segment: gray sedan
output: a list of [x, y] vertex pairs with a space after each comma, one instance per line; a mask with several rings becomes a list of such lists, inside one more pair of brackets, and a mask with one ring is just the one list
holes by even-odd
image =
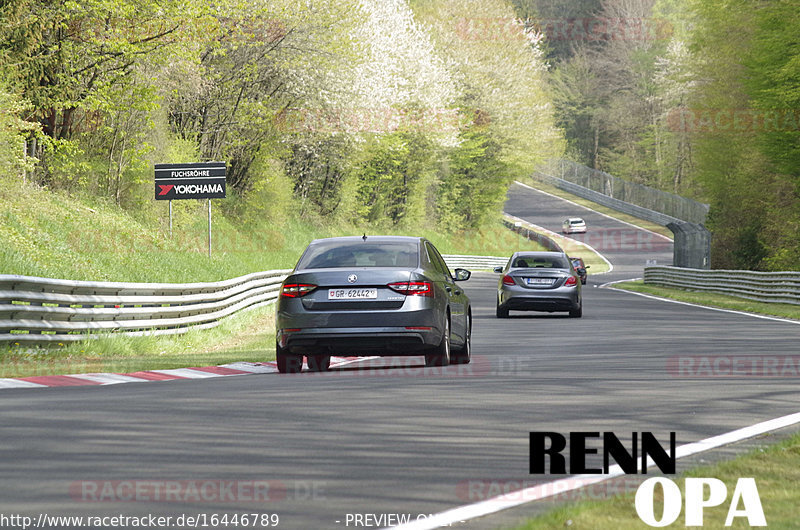
[[527, 310], [552, 312], [568, 310], [570, 317], [582, 317], [581, 281], [566, 254], [559, 252], [516, 252], [510, 259], [505, 267], [497, 267], [494, 271], [503, 274], [498, 284], [498, 294], [496, 312], [497, 318], [507, 318], [510, 310]]
[[292, 272], [282, 284], [277, 306], [276, 333], [276, 359], [280, 373], [300, 372], [304, 355], [311, 371], [323, 371], [329, 368], [331, 355], [380, 355], [391, 356], [424, 355], [427, 367], [469, 363], [471, 356], [471, 311], [469, 299], [457, 282], [469, 279], [470, 271], [456, 268], [454, 276], [435, 247], [423, 237], [369, 236], [360, 237], [344, 237], [315, 240], [308, 246]]

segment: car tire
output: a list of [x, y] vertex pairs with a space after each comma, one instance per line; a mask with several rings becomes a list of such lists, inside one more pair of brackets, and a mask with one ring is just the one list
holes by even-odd
[[445, 321], [445, 330], [440, 344], [431, 352], [425, 354], [425, 363], [426, 367], [441, 367], [448, 366], [450, 363], [451, 348], [450, 350], [450, 319], [448, 315]]
[[582, 316], [582, 301], [581, 301], [577, 309], [572, 310], [569, 312], [569, 316], [573, 318], [581, 318]]
[[582, 279], [581, 282], [582, 285], [586, 285], [587, 281], [586, 279]]
[[508, 318], [509, 316], [509, 310], [506, 308], [502, 308], [498, 305], [496, 308], [496, 317], [499, 318]]
[[452, 352], [450, 359], [450, 364], [456, 365], [459, 364], [469, 364], [471, 361], [471, 315], [468, 315], [467, 320], [465, 338], [464, 346], [461, 348]]
[[328, 371], [330, 367], [331, 357], [327, 355], [314, 355], [310, 356], [307, 356], [307, 364], [310, 371], [317, 372], [323, 372]]
[[299, 373], [302, 371], [303, 357], [302, 355], [292, 354], [289, 353], [276, 342], [276, 362], [278, 371], [283, 374], [292, 373]]

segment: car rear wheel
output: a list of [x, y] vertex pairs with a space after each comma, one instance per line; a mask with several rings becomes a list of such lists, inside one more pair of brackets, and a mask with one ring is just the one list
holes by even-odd
[[502, 308], [498, 305], [496, 309], [496, 317], [499, 318], [508, 318], [509, 314], [509, 310], [506, 308]]
[[471, 360], [471, 317], [468, 315], [467, 320], [464, 346], [460, 349], [456, 350], [451, 353], [450, 364], [469, 364]]
[[320, 372], [329, 371], [331, 359], [330, 356], [322, 355], [316, 355], [312, 356], [307, 356], [307, 363], [310, 371]]
[[572, 310], [569, 312], [569, 316], [574, 318], [578, 318], [582, 317], [582, 302], [581, 300], [580, 304], [577, 309]]
[[450, 364], [450, 320], [448, 315], [445, 321], [445, 328], [443, 336], [439, 346], [436, 347], [433, 352], [425, 354], [425, 365], [428, 367], [446, 366]]
[[303, 355], [291, 354], [289, 353], [276, 342], [276, 360], [279, 373], [300, 373], [302, 369], [303, 359]]

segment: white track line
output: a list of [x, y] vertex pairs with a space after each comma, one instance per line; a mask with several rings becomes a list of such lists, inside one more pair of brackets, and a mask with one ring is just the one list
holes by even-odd
[[40, 384], [22, 380], [10, 378], [2, 378], [0, 381], [0, 388], [32, 388], [36, 387], [45, 388], [48, 386], [46, 385]]
[[[277, 367], [274, 363], [270, 364], [263, 364], [244, 362], [237, 362], [221, 366], [252, 373], [273, 373], [277, 372]], [[333, 356], [331, 359], [331, 368], [335, 368], [348, 365], [354, 363], [365, 361], [377, 358], [376, 356], [360, 357], [350, 359], [342, 357]], [[303, 367], [307, 369], [307, 365], [304, 363]]]
[[[151, 372], [164, 374], [179, 379], [202, 379], [220, 377], [226, 377], [236, 375], [277, 373], [277, 367], [274, 362], [268, 363], [236, 362], [220, 366], [243, 372], [239, 374], [222, 374], [211, 371], [206, 371], [187, 368], [159, 370], [152, 370]], [[55, 376], [59, 377], [65, 377], [97, 383], [101, 386], [115, 384], [139, 382], [156, 382], [151, 379], [147, 379], [126, 374], [110, 373], [87, 373], [85, 374], [71, 374], [67, 376]], [[0, 378], [0, 389], [15, 388], [46, 388], [51, 385], [38, 383], [12, 378]], [[333, 356], [331, 364], [331, 368], [343, 366], [377, 358], [373, 356], [352, 358], [340, 357]]]
[[[618, 465], [609, 467], [609, 473], [604, 475], [578, 475], [523, 489], [476, 503], [459, 507], [436, 514], [430, 517], [392, 527], [399, 530], [432, 530], [444, 526], [450, 526], [463, 521], [487, 515], [530, 502], [560, 494], [620, 476], [624, 474]], [[763, 422], [699, 441], [683, 445], [676, 449], [676, 460], [754, 437], [772, 431], [800, 423], [800, 413], [796, 413]]]
[[518, 217], [509, 214], [504, 212], [504, 215], [514, 220], [528, 225], [536, 230], [542, 231], [552, 238], [554, 236], [558, 239], [565, 239], [585, 247], [599, 256], [608, 266], [609, 270], [599, 273], [593, 273], [594, 276], [610, 273], [614, 268], [613, 264], [602, 254], [594, 248], [586, 243], [575, 239], [566, 237], [562, 235]]
[[650, 230], [633, 224], [628, 222], [585, 206], [561, 197], [533, 187], [518, 181], [514, 181], [514, 183], [526, 188], [558, 199], [605, 217], [635, 228], [641, 230], [651, 233], [668, 241], [673, 241], [673, 239], [656, 232]]
[[619, 280], [600, 285], [600, 288], [606, 288], [611, 290], [636, 295], [655, 300], [705, 309], [715, 311], [747, 316], [760, 319], [796, 324], [800, 324], [800, 321], [784, 318], [753, 313], [704, 305], [676, 300], [619, 288], [611, 287], [613, 285], [630, 281], [642, 280], [640, 278], [631, 278], [633, 279]]
[[180, 378], [193, 379], [202, 379], [206, 378], [219, 377], [219, 375], [217, 374], [184, 368], [180, 369], [152, 370], [152, 372], [160, 373]]
[[87, 373], [85, 374], [72, 374], [68, 377], [83, 379], [100, 383], [103, 385], [116, 384], [134, 382], [149, 382], [149, 380], [144, 379], [121, 374], [109, 373]]

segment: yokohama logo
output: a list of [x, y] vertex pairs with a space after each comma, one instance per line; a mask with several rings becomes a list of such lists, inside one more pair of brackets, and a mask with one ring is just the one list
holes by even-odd
[[175, 190], [177, 194], [198, 194], [223, 193], [222, 184], [210, 184], [208, 185], [176, 185]]
[[174, 189], [176, 195], [195, 194], [223, 194], [223, 188], [221, 184], [203, 184], [199, 185], [191, 184], [189, 185], [159, 185], [160, 189], [158, 193], [159, 196], [163, 196], [168, 194]]

